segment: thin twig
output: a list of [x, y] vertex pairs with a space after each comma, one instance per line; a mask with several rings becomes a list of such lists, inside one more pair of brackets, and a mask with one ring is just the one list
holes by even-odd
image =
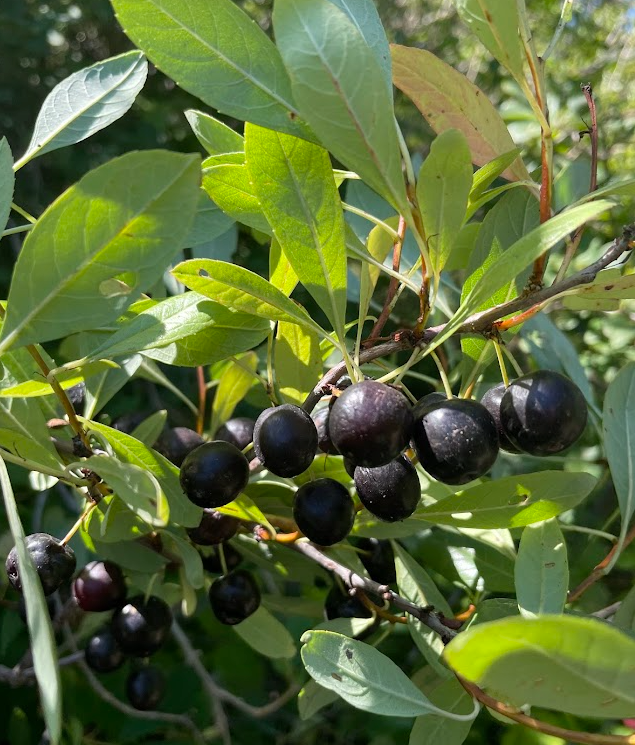
[[[0, 682], [6, 683], [13, 687], [19, 687], [33, 682], [35, 678], [35, 670], [33, 666], [22, 668], [18, 665], [12, 668], [0, 664]], [[75, 664], [84, 659], [84, 652], [78, 651], [58, 659], [57, 663], [59, 667], [63, 667]]]

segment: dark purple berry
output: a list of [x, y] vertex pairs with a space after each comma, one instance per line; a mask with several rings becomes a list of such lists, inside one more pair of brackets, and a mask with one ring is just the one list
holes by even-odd
[[344, 539], [352, 529], [355, 517], [355, 507], [348, 491], [341, 483], [329, 478], [321, 478], [306, 483], [297, 490], [293, 503], [293, 515], [300, 531], [312, 541], [322, 546], [330, 546]]
[[[71, 578], [76, 568], [76, 559], [73, 550], [69, 547], [47, 533], [37, 533], [26, 536], [26, 548], [30, 555], [41, 582], [45, 595], [50, 595], [58, 589], [63, 583]], [[17, 552], [14, 546], [10, 551], [5, 564], [8, 578], [12, 586], [19, 591], [23, 590], [19, 570]]]
[[515, 453], [521, 452], [519, 448], [514, 445], [507, 435], [502, 426], [500, 408], [502, 398], [506, 390], [505, 384], [501, 383], [487, 390], [481, 399], [481, 404], [488, 410], [495, 422], [498, 431], [500, 448], [508, 452]]
[[411, 406], [403, 394], [393, 387], [371, 380], [365, 380], [344, 390], [334, 403], [329, 416], [329, 434], [334, 445], [341, 454], [359, 466], [374, 467], [384, 465], [397, 457], [407, 445], [412, 431], [413, 417]]
[[318, 435], [318, 447], [320, 451], [329, 454], [338, 454], [337, 450], [331, 441], [328, 429], [329, 409], [327, 406], [326, 408], [322, 408], [312, 414], [312, 417], [316, 427]]
[[356, 489], [361, 502], [370, 513], [382, 520], [389, 522], [394, 522], [406, 519], [415, 511], [421, 496], [421, 489], [419, 479], [415, 468], [405, 455], [401, 455], [388, 464], [375, 468], [356, 467], [354, 478]]
[[206, 508], [220, 507], [234, 500], [247, 484], [249, 479], [249, 464], [246, 458], [235, 446], [223, 441], [213, 441], [202, 444], [187, 455], [181, 467], [180, 474], [181, 487], [190, 501], [199, 506]]
[[202, 516], [199, 526], [195, 528], [188, 528], [186, 531], [192, 542], [198, 545], [207, 546], [223, 543], [233, 537], [236, 533], [240, 524], [239, 520], [231, 516], [223, 514], [213, 509], [205, 509]]
[[280, 406], [263, 411], [256, 421], [253, 436], [254, 449], [257, 457], [269, 472], [282, 477], [294, 477], [305, 471], [312, 463], [317, 450], [318, 438], [316, 427], [310, 415], [299, 407], [292, 404], [285, 404]]
[[76, 414], [81, 414], [83, 410], [85, 398], [86, 388], [85, 382], [83, 381], [65, 390], [66, 395]]
[[168, 636], [172, 622], [172, 613], [168, 605], [162, 600], [155, 596], [150, 596], [146, 601], [143, 596], [139, 595], [132, 598], [114, 613], [111, 624], [112, 632], [123, 651], [127, 654], [134, 656], [145, 657], [154, 654], [162, 645]]
[[253, 435], [255, 423], [253, 419], [245, 417], [236, 417], [225, 422], [218, 430], [215, 435], [215, 439], [229, 442], [242, 451], [253, 441]]
[[355, 546], [361, 550], [359, 556], [361, 561], [371, 578], [381, 584], [390, 585], [396, 581], [396, 573], [394, 561], [394, 553], [390, 541], [373, 538], [359, 538], [355, 540]]
[[350, 595], [342, 591], [339, 586], [334, 585], [327, 595], [325, 602], [325, 614], [328, 621], [337, 618], [368, 618], [372, 617], [372, 613], [361, 601], [356, 595]]
[[144, 666], [131, 672], [128, 677], [126, 683], [126, 694], [130, 703], [135, 709], [143, 711], [155, 710], [163, 697], [165, 689], [165, 678], [162, 672], [156, 666]]
[[213, 613], [220, 622], [227, 625], [235, 625], [240, 623], [255, 612], [260, 605], [260, 592], [257, 584], [252, 574], [245, 570], [239, 569], [215, 580], [212, 584], [209, 591], [209, 599]]
[[[208, 555], [202, 555], [203, 566], [206, 571], [215, 574], [223, 574], [224, 572], [220, 554], [221, 545], [214, 545]], [[229, 542], [222, 544], [223, 554], [227, 571], [230, 572], [238, 566], [242, 560], [242, 556]]]
[[100, 673], [106, 673], [111, 672], [121, 667], [126, 658], [125, 654], [115, 639], [110, 629], [106, 628], [100, 631], [91, 637], [88, 641], [85, 648], [85, 658], [86, 662], [91, 669]]
[[108, 561], [94, 561], [87, 564], [74, 581], [73, 586], [73, 593], [80, 608], [85, 611], [99, 612], [115, 609], [123, 603], [127, 594], [125, 579], [121, 568], [115, 563]]
[[154, 445], [154, 449], [178, 467], [181, 466], [186, 456], [193, 450], [204, 442], [204, 439], [195, 431], [185, 427], [177, 427], [164, 430], [159, 437]]

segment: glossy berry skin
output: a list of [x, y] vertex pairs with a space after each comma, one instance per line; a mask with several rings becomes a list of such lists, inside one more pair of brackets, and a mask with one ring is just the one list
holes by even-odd
[[434, 403], [439, 403], [448, 400], [446, 395], [444, 393], [436, 392], [427, 394], [418, 400], [413, 407], [413, 414], [415, 419], [417, 418], [418, 414], [430, 405]]
[[430, 476], [444, 483], [457, 485], [467, 483], [485, 474], [496, 460], [499, 448], [498, 434], [495, 421], [485, 407], [476, 401], [456, 398], [437, 403], [432, 403], [420, 413], [415, 423], [413, 441], [421, 465]]
[[581, 435], [586, 425], [587, 417], [587, 404], [581, 391], [572, 381], [559, 373], [547, 370], [540, 370], [517, 379], [510, 384], [502, 398], [500, 408], [502, 427], [513, 444], [521, 450], [533, 455], [542, 456], [558, 453], [572, 445]]
[[509, 438], [501, 423], [501, 415], [500, 408], [502, 398], [507, 388], [503, 382], [486, 391], [481, 399], [481, 403], [489, 412], [495, 421], [499, 437], [499, 444], [501, 449], [511, 453], [517, 453], [521, 452]]
[[318, 436], [318, 447], [321, 452], [328, 454], [339, 454], [332, 442], [329, 434], [328, 425], [329, 415], [330, 411], [328, 407], [324, 407], [312, 413], [312, 417], [316, 427]]
[[359, 557], [370, 577], [381, 584], [390, 585], [396, 581], [396, 573], [394, 561], [394, 553], [390, 541], [373, 538], [360, 538], [355, 541], [356, 547], [362, 550]]
[[111, 628], [113, 635], [125, 653], [132, 656], [145, 657], [154, 654], [162, 645], [168, 636], [172, 622], [172, 613], [168, 605], [162, 600], [155, 596], [150, 596], [146, 601], [141, 594], [132, 598], [114, 613], [111, 624]]
[[407, 445], [410, 437], [414, 420], [410, 404], [402, 393], [388, 385], [371, 380], [365, 380], [344, 390], [334, 403], [329, 416], [329, 434], [334, 445], [341, 454], [354, 462], [357, 466], [374, 467], [384, 465], [397, 457]]
[[327, 620], [331, 620], [337, 618], [370, 618], [372, 615], [371, 611], [366, 607], [356, 595], [352, 596], [344, 592], [335, 584], [329, 592], [326, 597], [324, 609]]
[[420, 500], [421, 490], [419, 479], [415, 468], [406, 456], [400, 455], [388, 464], [375, 468], [356, 467], [354, 478], [356, 489], [361, 502], [370, 513], [382, 520], [389, 522], [396, 522], [407, 518], [414, 512]]
[[246, 458], [235, 446], [223, 441], [213, 441], [202, 444], [189, 453], [184, 460], [180, 472], [180, 480], [181, 486], [188, 499], [198, 506], [206, 508], [220, 507], [234, 500], [247, 484], [249, 477], [249, 464]]
[[[44, 595], [49, 596], [58, 589], [61, 585], [72, 577], [76, 567], [76, 559], [73, 550], [50, 535], [45, 533], [37, 533], [26, 536], [26, 547], [32, 559], [43, 587]], [[5, 564], [8, 578], [11, 584], [16, 590], [21, 591], [22, 587], [19, 570], [17, 553], [15, 547], [10, 551]]]
[[173, 428], [168, 428], [162, 432], [155, 444], [154, 449], [179, 468], [181, 466], [186, 456], [193, 450], [204, 442], [203, 438], [195, 431], [185, 427], [175, 427]]
[[293, 516], [301, 532], [312, 541], [322, 546], [330, 546], [344, 539], [349, 533], [352, 528], [355, 517], [355, 511], [354, 504], [346, 487], [331, 478], [320, 478], [302, 485], [296, 492], [293, 503]]
[[113, 420], [111, 427], [119, 431], [121, 431], [127, 434], [131, 434], [152, 412], [135, 412], [122, 415]]
[[206, 509], [203, 513], [201, 521], [198, 527], [185, 529], [191, 541], [198, 545], [208, 546], [222, 543], [233, 537], [237, 532], [239, 525], [239, 521], [235, 518], [212, 509]]
[[126, 598], [127, 590], [124, 576], [120, 567], [115, 563], [108, 561], [93, 561], [86, 565], [74, 581], [73, 586], [73, 593], [79, 607], [88, 612], [99, 612], [112, 610], [120, 606]]
[[106, 628], [93, 635], [88, 641], [85, 648], [85, 658], [86, 662], [91, 669], [100, 673], [106, 673], [114, 671], [122, 666], [126, 658], [125, 654], [115, 639], [110, 629]]
[[229, 442], [240, 450], [242, 450], [252, 442], [255, 423], [253, 419], [245, 417], [236, 417], [225, 422], [218, 430], [215, 435], [215, 439]]
[[69, 388], [64, 391], [76, 414], [81, 414], [83, 411], [85, 398], [86, 388], [85, 382], [83, 381]]
[[[206, 571], [213, 574], [222, 574], [224, 570], [222, 564], [220, 557], [220, 545], [214, 545], [210, 554], [202, 557], [203, 566]], [[238, 566], [242, 560], [242, 555], [229, 543], [224, 543], [222, 546], [227, 571], [230, 572]]]
[[252, 574], [245, 570], [239, 569], [215, 580], [212, 584], [209, 591], [209, 599], [213, 613], [220, 622], [226, 625], [235, 625], [240, 623], [255, 612], [260, 605], [261, 598], [258, 586]]
[[145, 666], [131, 672], [128, 677], [126, 683], [126, 694], [129, 702], [135, 709], [143, 711], [155, 710], [163, 697], [165, 690], [165, 678], [162, 672], [156, 666]]
[[262, 411], [256, 422], [253, 435], [254, 448], [257, 457], [269, 472], [282, 477], [294, 477], [305, 471], [312, 463], [317, 450], [318, 436], [315, 425], [310, 415], [299, 407], [292, 404], [286, 404]]

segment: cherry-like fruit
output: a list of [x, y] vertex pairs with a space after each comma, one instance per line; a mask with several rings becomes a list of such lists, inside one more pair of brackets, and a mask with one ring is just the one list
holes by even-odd
[[154, 449], [179, 468], [181, 466], [186, 456], [193, 450], [200, 445], [204, 443], [204, 439], [194, 430], [184, 427], [176, 427], [172, 428], [168, 428], [162, 432], [154, 445]]
[[456, 398], [431, 404], [420, 411], [415, 423], [413, 434], [413, 442], [422, 467], [432, 477], [444, 483], [456, 485], [467, 483], [485, 474], [491, 467], [496, 459], [499, 448], [498, 434], [495, 421], [484, 406], [473, 400]]
[[165, 678], [162, 672], [155, 666], [144, 666], [131, 672], [128, 677], [126, 683], [126, 694], [130, 703], [136, 710], [147, 711], [156, 709], [158, 705], [163, 697], [165, 690]]
[[181, 486], [188, 499], [200, 507], [209, 508], [220, 507], [234, 500], [247, 484], [249, 479], [249, 463], [243, 454], [234, 445], [220, 440], [204, 443], [190, 452], [183, 461], [180, 472], [180, 480]]
[[386, 465], [374, 468], [369, 468], [357, 466], [354, 473], [355, 486], [361, 502], [370, 513], [382, 520], [389, 522], [394, 522], [406, 519], [415, 511], [421, 496], [421, 489], [419, 479], [415, 468], [405, 455], [400, 455]]
[[407, 445], [412, 431], [413, 417], [411, 406], [403, 394], [391, 386], [372, 380], [364, 380], [345, 389], [334, 403], [329, 415], [329, 433], [334, 446], [345, 457], [353, 461], [357, 466], [376, 467], [384, 465], [397, 457]]
[[[58, 589], [63, 583], [71, 578], [76, 568], [76, 558], [72, 549], [49, 534], [43, 533], [37, 533], [26, 536], [26, 548], [30, 555], [42, 585], [44, 595], [49, 596]], [[5, 565], [9, 581], [16, 590], [22, 591], [22, 585], [18, 563], [17, 552], [15, 546], [8, 554]]]
[[239, 569], [217, 579], [212, 584], [209, 591], [209, 599], [213, 613], [220, 622], [226, 625], [235, 625], [241, 623], [258, 609], [261, 600], [259, 588], [252, 574], [245, 570]]
[[327, 478], [321, 478], [306, 483], [297, 490], [293, 503], [293, 515], [300, 531], [312, 541], [322, 546], [330, 546], [344, 539], [352, 529], [355, 517], [355, 507], [347, 488], [333, 479]]
[[88, 641], [85, 648], [85, 658], [86, 662], [91, 669], [100, 673], [107, 673], [116, 670], [122, 666], [126, 658], [126, 656], [114, 637], [110, 629], [106, 628], [93, 635]]
[[101, 612], [115, 609], [122, 604], [126, 597], [127, 591], [124, 575], [120, 567], [115, 563], [108, 561], [93, 561], [86, 565], [73, 582], [73, 593], [78, 604], [81, 609], [88, 612]]
[[144, 657], [154, 654], [164, 643], [169, 633], [173, 618], [169, 606], [161, 599], [155, 596], [151, 596], [146, 600], [141, 594], [132, 598], [114, 613], [111, 624], [112, 633], [122, 649], [128, 655]]
[[498, 431], [500, 448], [511, 453], [517, 453], [521, 452], [510, 439], [504, 429], [501, 422], [501, 400], [507, 389], [503, 382], [487, 390], [481, 399], [481, 404], [488, 410], [495, 422]]
[[200, 524], [195, 528], [189, 528], [185, 530], [192, 542], [198, 545], [207, 546], [223, 543], [233, 537], [236, 533], [240, 524], [239, 520], [229, 515], [226, 515], [212, 509], [205, 509], [202, 516]]
[[286, 477], [297, 476], [306, 470], [312, 463], [317, 450], [318, 438], [316, 427], [310, 415], [300, 407], [292, 404], [285, 404], [263, 411], [259, 416], [254, 427], [253, 442], [256, 455], [266, 469], [277, 476]]
[[253, 435], [255, 424], [253, 419], [245, 417], [235, 417], [225, 422], [218, 430], [215, 435], [215, 439], [229, 442], [242, 451], [246, 447], [253, 441]]
[[312, 413], [312, 417], [316, 427], [318, 435], [318, 447], [321, 452], [328, 454], [339, 454], [333, 443], [329, 435], [328, 424], [330, 411], [328, 407], [324, 407]]
[[361, 561], [371, 578], [381, 584], [390, 585], [396, 581], [396, 573], [394, 559], [394, 553], [390, 541], [374, 538], [359, 538], [355, 540], [355, 546], [362, 551], [359, 555]]
[[587, 420], [587, 403], [580, 389], [570, 380], [559, 373], [548, 370], [540, 370], [514, 380], [509, 386], [502, 397], [500, 407], [501, 424], [504, 431], [513, 444], [519, 449], [532, 455], [541, 456], [556, 454], [569, 447], [580, 437], [585, 428]]
[[368, 618], [372, 617], [372, 613], [361, 601], [356, 595], [350, 595], [342, 591], [339, 586], [334, 585], [326, 596], [324, 609], [327, 620], [331, 620], [337, 618]]
[[206, 571], [213, 574], [222, 574], [225, 570], [221, 561], [220, 549], [222, 548], [226, 569], [230, 572], [237, 567], [242, 561], [242, 555], [229, 543], [224, 543], [221, 545], [215, 545], [211, 547], [211, 552], [206, 555], [201, 555], [203, 566]]

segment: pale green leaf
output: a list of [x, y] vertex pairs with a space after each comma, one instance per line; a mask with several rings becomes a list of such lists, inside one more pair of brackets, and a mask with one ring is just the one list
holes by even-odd
[[424, 507], [419, 507], [412, 517], [434, 523], [467, 528], [506, 528], [521, 527], [551, 518], [577, 505], [591, 492], [597, 480], [590, 474], [553, 471], [543, 471], [537, 473], [512, 476], [488, 482], [469, 488]]
[[[472, 721], [457, 721], [434, 714], [430, 714], [416, 719], [410, 735], [409, 745], [461, 745], [467, 737], [472, 725]], [[470, 696], [455, 678], [439, 682], [434, 688], [424, 688], [425, 693], [435, 705], [448, 711], [460, 714], [468, 714], [473, 708], [473, 703]]]
[[278, 289], [285, 295], [289, 297], [297, 285], [298, 278], [285, 254], [283, 253], [279, 243], [273, 238], [271, 242], [269, 257], [269, 280], [272, 285]]
[[[505, 170], [513, 164], [520, 152], [518, 148], [514, 148], [508, 152], [504, 153], [485, 164], [473, 174], [472, 185], [469, 196], [468, 207], [471, 207], [473, 204], [497, 178], [503, 174]], [[471, 214], [468, 208], [468, 217]]]
[[348, 168], [356, 172], [373, 189], [384, 196], [397, 208], [408, 209], [391, 94], [385, 85], [360, 85], [360, 75], [371, 81], [383, 80], [384, 74], [375, 52], [367, 43], [359, 28], [348, 15], [326, 0], [277, 0], [273, 15], [276, 40], [291, 80], [293, 93], [300, 112], [326, 147]]
[[226, 233], [234, 223], [234, 219], [228, 215], [216, 204], [212, 201], [207, 193], [201, 189], [199, 193], [199, 204], [190, 229], [182, 244], [183, 248], [192, 248], [208, 244]]
[[272, 535], [275, 535], [275, 530], [271, 525], [262, 511], [245, 493], [240, 493], [238, 497], [228, 504], [217, 508], [217, 511], [237, 518], [238, 519], [262, 525], [269, 530]]
[[178, 83], [180, 87], [196, 96], [208, 105], [229, 116], [301, 136], [311, 136], [308, 127], [298, 120], [298, 112], [293, 101], [289, 79], [276, 48], [262, 29], [256, 24], [231, 0], [191, 0], [186, 4], [178, 0], [113, 0], [113, 7], [125, 32], [139, 48], [143, 49], [154, 64]]
[[631, 662], [635, 657], [635, 640], [602, 621], [570, 615], [541, 617], [534, 619], [510, 618], [474, 626], [456, 636], [445, 649], [445, 658], [455, 671], [493, 696], [517, 707], [528, 705], [558, 710], [586, 718], [595, 717], [604, 719], [630, 717], [635, 709], [635, 670]]
[[271, 229], [267, 220], [263, 214], [261, 206], [250, 180], [246, 165], [242, 164], [227, 164], [210, 166], [203, 169], [202, 186], [211, 199], [228, 215], [237, 221], [266, 234], [271, 233]]
[[167, 410], [163, 409], [155, 412], [142, 421], [139, 425], [135, 427], [131, 433], [133, 437], [140, 441], [148, 447], [152, 447], [165, 427], [167, 419]]
[[[18, 343], [22, 345], [58, 338], [69, 333], [91, 328], [113, 321], [145, 290], [159, 279], [187, 233], [198, 202], [198, 158], [194, 156], [161, 151], [131, 152], [90, 172], [61, 196], [47, 209], [27, 236], [16, 263], [0, 345], [0, 353]], [[118, 276], [128, 271], [134, 279], [133, 287], [119, 281]]]
[[[68, 369], [61, 369], [55, 373], [55, 378], [63, 389], [67, 390], [95, 375], [102, 374], [107, 371], [118, 368], [117, 364], [109, 360], [101, 359]], [[27, 398], [54, 395], [55, 391], [45, 378], [32, 379], [10, 386], [0, 388], [0, 396], [9, 397]]]
[[309, 392], [313, 389], [320, 379], [322, 372], [322, 361], [320, 349], [320, 338], [314, 331], [310, 331], [295, 324], [279, 322], [276, 334], [274, 350], [274, 363], [276, 379], [276, 386], [285, 402], [301, 405]]
[[174, 544], [175, 553], [180, 557], [187, 580], [193, 589], [201, 589], [204, 585], [205, 577], [203, 565], [200, 553], [191, 543], [190, 541], [178, 534], [173, 530], [168, 529], [160, 532], [162, 536], [170, 541]]
[[518, 603], [521, 615], [529, 619], [541, 614], [563, 612], [567, 596], [569, 575], [567, 549], [565, 541], [556, 518], [525, 527], [521, 537], [515, 569], [515, 580]]
[[292, 636], [284, 625], [264, 607], [260, 606], [257, 611], [233, 628], [240, 638], [261, 654], [269, 658], [278, 659], [288, 659], [295, 656], [297, 649]]
[[25, 536], [11, 484], [4, 460], [0, 464], [0, 485], [3, 495], [6, 514], [17, 553], [26, 611], [34, 667], [50, 744], [56, 745], [60, 742], [62, 726], [62, 693], [57, 656], [57, 650], [51, 622], [40, 580], [30, 555], [26, 549]]
[[258, 358], [254, 351], [238, 357], [236, 362], [230, 360], [219, 379], [212, 404], [211, 432], [215, 433], [221, 425], [231, 417], [235, 408], [245, 396], [256, 380], [255, 375], [258, 364]]
[[55, 86], [43, 103], [36, 121], [33, 135], [25, 153], [16, 164], [16, 170], [38, 155], [80, 142], [109, 125], [124, 115], [130, 108], [145, 82], [148, 69], [147, 62], [140, 51], [131, 51], [121, 55], [100, 61], [70, 75]]
[[298, 695], [298, 713], [301, 720], [305, 721], [311, 718], [323, 708], [331, 704], [339, 698], [336, 693], [321, 686], [311, 679], [303, 686]]
[[0, 234], [5, 228], [10, 213], [14, 190], [14, 186], [15, 178], [13, 168], [13, 156], [8, 142], [4, 136], [0, 140]]
[[243, 137], [225, 124], [209, 114], [193, 109], [185, 110], [185, 116], [199, 142], [210, 155], [215, 155], [234, 152], [244, 151], [244, 142]]

